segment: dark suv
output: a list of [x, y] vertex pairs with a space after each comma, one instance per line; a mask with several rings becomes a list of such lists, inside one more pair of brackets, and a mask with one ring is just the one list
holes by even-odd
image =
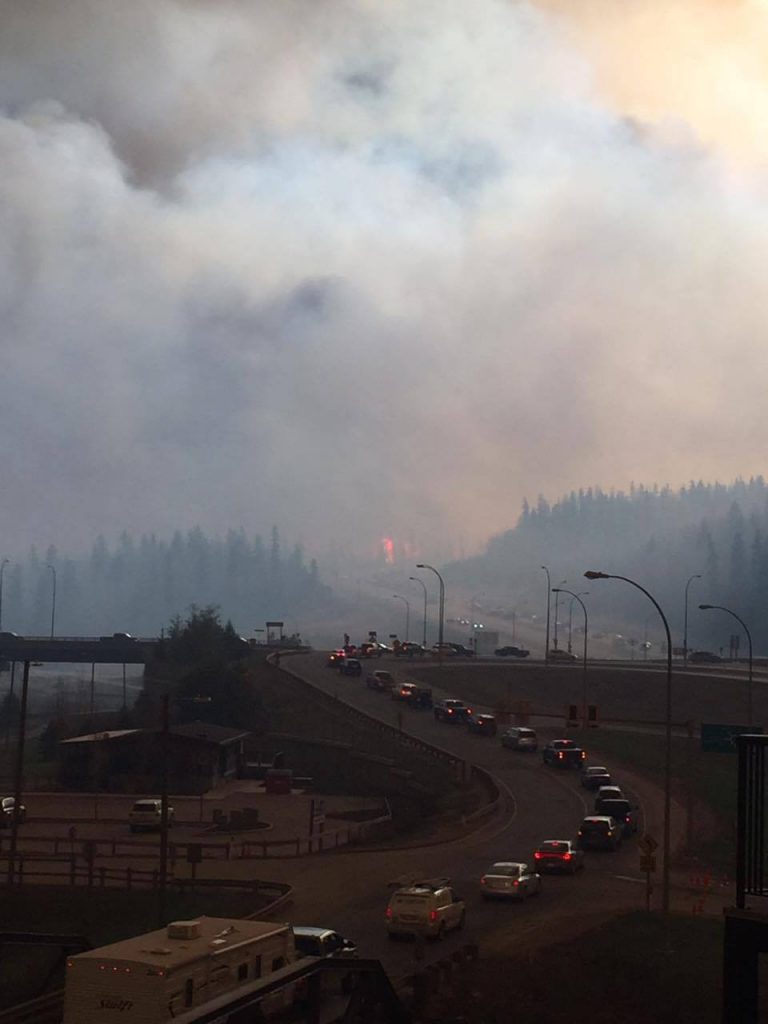
[[622, 840], [622, 826], [609, 816], [595, 816], [586, 817], [579, 828], [578, 837], [581, 849], [604, 849], [615, 850], [619, 848]]
[[637, 808], [625, 799], [605, 799], [598, 801], [600, 807], [596, 807], [596, 813], [609, 816], [614, 819], [620, 827], [624, 838], [628, 838], [638, 830]]
[[434, 716], [437, 721], [466, 724], [471, 717], [473, 709], [465, 705], [463, 701], [449, 698], [436, 701], [434, 704]]
[[570, 739], [551, 740], [542, 750], [542, 758], [544, 763], [550, 766], [562, 768], [573, 768], [580, 769], [587, 756], [586, 752]]

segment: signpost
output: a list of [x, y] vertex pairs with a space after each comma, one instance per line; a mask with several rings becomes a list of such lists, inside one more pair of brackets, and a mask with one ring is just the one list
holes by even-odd
[[640, 870], [646, 874], [646, 912], [650, 912], [652, 889], [651, 874], [656, 872], [656, 858], [654, 854], [658, 846], [658, 841], [646, 832], [638, 842], [638, 846], [640, 853]]

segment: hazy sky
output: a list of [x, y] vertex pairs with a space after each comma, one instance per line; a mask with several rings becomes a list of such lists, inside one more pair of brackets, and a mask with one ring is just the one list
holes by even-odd
[[175, 526], [268, 532], [273, 522], [316, 554], [333, 542], [368, 551], [385, 534], [436, 559], [514, 524], [523, 496], [555, 498], [571, 488], [735, 477], [764, 471], [768, 438], [765, 269], [768, 264], [768, 5], [749, 0], [542, 0], [541, 5], [484, 0], [0, 0], [0, 268], [2, 555], [35, 543], [74, 547], [127, 530], [166, 533]]

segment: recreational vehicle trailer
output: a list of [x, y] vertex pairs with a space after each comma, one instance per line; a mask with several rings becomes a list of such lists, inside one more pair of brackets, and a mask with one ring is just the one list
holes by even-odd
[[[235, 919], [203, 917], [195, 920], [174, 922], [162, 929], [124, 940], [68, 958], [65, 991], [64, 1024], [100, 1024], [112, 1020], [134, 1024], [165, 1024], [186, 1011], [205, 1004], [284, 967], [296, 959], [292, 928], [287, 924]], [[266, 1016], [286, 1008], [293, 1002], [293, 986], [289, 986], [265, 998], [262, 1009]]]

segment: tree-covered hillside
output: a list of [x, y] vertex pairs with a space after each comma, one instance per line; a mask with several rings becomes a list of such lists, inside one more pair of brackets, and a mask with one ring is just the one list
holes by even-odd
[[125, 532], [113, 548], [100, 536], [88, 557], [67, 557], [52, 547], [43, 555], [33, 548], [24, 558], [13, 558], [5, 565], [2, 595], [2, 628], [27, 635], [46, 635], [50, 632], [54, 576], [48, 566], [56, 568], [56, 602], [55, 631], [57, 635], [100, 635], [122, 630], [137, 635], [158, 635], [163, 626], [193, 605], [218, 607], [224, 620], [231, 619], [237, 630], [247, 636], [267, 619], [285, 620], [287, 627], [298, 618], [310, 619], [315, 608], [328, 606], [330, 591], [320, 583], [316, 561], [306, 562], [300, 545], [284, 550], [277, 528], [273, 528], [268, 544], [259, 535], [249, 538], [243, 530], [229, 532], [224, 539], [210, 538], [197, 528], [185, 535], [177, 531], [169, 541], [146, 535], [136, 540]]
[[[662, 605], [678, 638], [683, 623], [685, 582], [694, 574], [702, 574], [690, 591], [691, 636], [705, 639], [712, 631], [711, 621], [703, 625], [696, 607], [699, 603], [724, 604], [742, 617], [752, 630], [756, 648], [768, 652], [768, 488], [762, 476], [730, 485], [693, 483], [683, 489], [633, 487], [628, 493], [592, 489], [575, 492], [551, 505], [541, 498], [534, 508], [526, 503], [516, 527], [490, 540], [484, 555], [448, 566], [446, 577], [478, 587], [487, 586], [519, 598], [545, 580], [540, 567], [548, 565], [554, 585], [567, 578], [569, 590], [590, 590], [590, 607], [598, 620], [643, 622], [648, 613], [644, 598], [632, 588], [612, 581], [587, 582], [582, 575], [587, 568], [628, 576], [649, 589]], [[736, 622], [722, 620], [720, 633], [739, 632]]]

